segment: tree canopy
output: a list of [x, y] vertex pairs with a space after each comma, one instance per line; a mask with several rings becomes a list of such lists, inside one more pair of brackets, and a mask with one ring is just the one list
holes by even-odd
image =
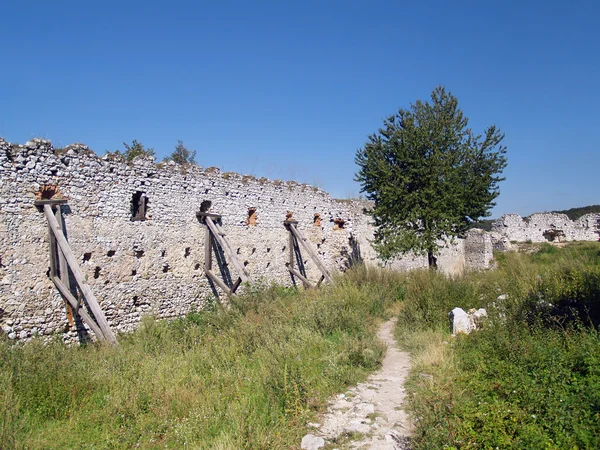
[[389, 259], [399, 254], [413, 251], [418, 254], [428, 254], [430, 266], [435, 266], [440, 247], [464, 233], [472, 222], [490, 215], [489, 210], [496, 204], [492, 201], [499, 195], [498, 184], [504, 179], [499, 176], [507, 165], [506, 148], [501, 145], [504, 136], [495, 125], [489, 126], [482, 135], [475, 134], [468, 126], [468, 120], [459, 107], [457, 98], [440, 86], [433, 90], [430, 102], [417, 101], [407, 109], [401, 109], [384, 121], [383, 127], [369, 137], [365, 146], [357, 151], [355, 160], [359, 168], [356, 178], [367, 198], [374, 201], [374, 206], [370, 211], [376, 227], [374, 245], [381, 258]]
[[190, 150], [186, 147], [184, 145], [183, 141], [178, 140], [178, 144], [175, 148], [171, 155], [165, 158], [165, 160], [174, 162], [181, 165], [195, 164], [196, 150]]

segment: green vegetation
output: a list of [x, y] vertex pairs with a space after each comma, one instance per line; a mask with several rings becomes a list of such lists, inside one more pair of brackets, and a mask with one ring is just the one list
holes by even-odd
[[124, 142], [123, 143], [125, 149], [124, 153], [117, 149], [114, 153], [115, 155], [119, 155], [124, 157], [127, 162], [130, 162], [139, 157], [155, 157], [155, 152], [153, 148], [144, 148], [143, 144], [134, 139], [130, 145]]
[[184, 145], [183, 141], [178, 140], [178, 144], [175, 148], [171, 155], [165, 158], [165, 161], [172, 161], [178, 164], [183, 166], [192, 164], [196, 164], [195, 160], [196, 154], [196, 150], [190, 150], [186, 147]]
[[361, 184], [361, 191], [366, 193], [367, 199], [375, 201], [372, 214], [376, 228], [374, 246], [381, 258], [387, 259], [409, 251], [428, 255], [429, 265], [434, 267], [441, 244], [462, 234], [472, 222], [489, 215], [489, 209], [495, 205], [494, 200], [499, 194], [498, 183], [504, 179], [499, 176], [506, 166], [506, 147], [501, 145], [504, 135], [493, 125], [484, 130], [483, 137], [468, 129], [468, 119], [459, 108], [457, 99], [442, 87], [438, 87], [431, 93], [431, 103], [419, 101], [411, 105], [409, 110], [402, 109], [384, 121], [384, 126], [376, 133], [371, 135], [363, 148], [358, 150], [355, 160], [359, 168], [356, 178]]
[[[277, 287], [251, 289], [225, 309], [216, 302], [203, 310], [170, 322], [146, 318], [138, 331], [120, 337], [119, 346], [92, 345], [68, 349], [59, 342], [15, 344], [0, 336], [0, 448], [124, 448], [288, 449], [296, 447], [306, 430], [305, 424], [324, 408], [328, 397], [363, 379], [380, 364], [384, 349], [374, 336], [379, 321], [392, 315], [398, 315], [397, 336], [401, 345], [413, 353], [414, 365], [409, 383], [410, 409], [417, 420], [413, 449], [464, 448], [600, 448], [600, 338], [596, 328], [600, 322], [600, 243], [575, 243], [560, 249], [549, 244], [530, 246], [538, 251], [498, 254], [499, 269], [451, 278], [435, 271], [424, 270], [402, 273], [356, 267], [322, 290], [302, 291]], [[450, 337], [447, 312], [458, 305], [464, 309], [486, 307], [491, 315], [482, 328], [468, 336]]]
[[[542, 448], [549, 449], [600, 448], [600, 337], [596, 328], [600, 321], [600, 244], [571, 244], [561, 250], [546, 243], [535, 253], [498, 255], [500, 268], [494, 272], [474, 273], [452, 280], [435, 273], [414, 273], [409, 276], [404, 307], [400, 314], [397, 332], [399, 339], [413, 354], [415, 362], [410, 382], [411, 408], [417, 419], [414, 449], [462, 448]], [[464, 308], [487, 307], [491, 316], [481, 329], [468, 336], [450, 337], [446, 313], [456, 306]], [[509, 294], [503, 301], [497, 299], [498, 294]]]
[[571, 208], [567, 210], [555, 211], [551, 211], [554, 213], [560, 213], [565, 214], [572, 220], [576, 220], [584, 215], [592, 213], [600, 213], [600, 205], [589, 205], [591, 206], [579, 207]]
[[229, 311], [215, 304], [207, 309], [170, 322], [146, 318], [138, 332], [120, 336], [119, 346], [90, 345], [79, 348], [66, 348], [58, 341], [46, 344], [36, 340], [25, 345], [13, 344], [0, 337], [0, 448], [47, 449], [156, 448], [288, 449], [298, 445], [305, 430], [305, 422], [324, 405], [327, 397], [362, 379], [379, 365], [384, 349], [375, 336], [378, 320], [387, 316], [404, 291], [394, 288], [402, 276], [361, 269], [337, 282], [336, 286], [313, 291], [273, 288], [252, 291], [240, 298], [233, 298]]

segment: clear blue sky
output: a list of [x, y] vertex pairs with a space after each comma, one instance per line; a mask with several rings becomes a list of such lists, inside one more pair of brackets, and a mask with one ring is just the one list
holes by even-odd
[[417, 100], [428, 98], [432, 88], [443, 83], [457, 98], [476, 132], [495, 122], [506, 135], [509, 164], [493, 216], [512, 211], [521, 214], [600, 203], [600, 24], [600, 1], [419, 1], [238, 1], [56, 1], [1, 0], [0, 9], [0, 137], [19, 143], [34, 137], [48, 137], [57, 147], [80, 141], [102, 154], [134, 139], [156, 149], [160, 159], [171, 152], [179, 139], [198, 152], [197, 161], [201, 166], [220, 166], [223, 170], [314, 183], [338, 197], [356, 195], [354, 154], [387, 116]]

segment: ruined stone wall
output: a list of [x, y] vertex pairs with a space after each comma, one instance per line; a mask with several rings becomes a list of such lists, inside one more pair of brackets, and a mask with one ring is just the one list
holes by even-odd
[[[0, 138], [0, 326], [11, 339], [27, 339], [36, 334], [45, 335], [61, 333], [65, 341], [77, 341], [83, 327], [69, 323], [63, 300], [48, 277], [49, 263], [49, 240], [46, 219], [34, 204], [37, 194], [44, 186], [57, 186], [59, 194], [68, 199], [68, 205], [62, 207], [69, 243], [112, 328], [117, 332], [135, 329], [143, 314], [153, 314], [161, 318], [177, 317], [202, 306], [209, 299], [222, 293], [208, 282], [203, 270], [204, 262], [205, 227], [195, 216], [202, 202], [211, 201], [211, 212], [222, 215], [223, 228], [232, 247], [256, 283], [293, 284], [285, 265], [289, 254], [288, 231], [282, 226], [287, 213], [292, 212], [298, 226], [331, 271], [343, 270], [355, 260], [363, 259], [367, 264], [380, 263], [368, 240], [374, 235], [370, 219], [362, 213], [363, 204], [333, 200], [325, 191], [303, 184], [262, 179], [193, 166], [184, 167], [171, 163], [157, 165], [152, 158], [139, 158], [128, 164], [120, 157], [109, 155], [99, 157], [83, 144], [75, 144], [60, 150], [53, 149], [49, 141], [37, 139], [22, 145], [10, 144]], [[439, 264], [445, 271], [455, 273], [472, 266], [464, 260], [465, 243], [461, 240], [441, 254]], [[402, 269], [427, 266], [426, 257], [405, 257], [392, 262], [391, 267]], [[316, 282], [321, 274], [307, 255], [302, 254], [308, 277]], [[131, 220], [137, 214], [134, 205], [141, 197], [148, 200], [143, 220]], [[233, 279], [238, 276], [232, 268]]]
[[523, 242], [529, 241], [534, 242], [541, 242], [552, 241], [556, 242], [567, 241], [597, 241], [600, 235], [600, 214], [587, 214], [575, 221], [571, 221], [566, 214], [548, 213], [538, 213], [525, 218], [515, 214], [508, 214], [504, 215], [494, 222], [492, 226], [493, 231], [505, 237], [510, 241]]
[[[463, 239], [455, 239], [454, 243], [446, 246], [440, 241], [441, 248], [437, 260], [439, 269], [450, 276], [460, 274], [467, 270], [478, 270], [487, 269], [492, 266], [493, 252], [491, 237], [485, 232], [483, 237], [478, 230], [470, 230]], [[367, 264], [376, 265], [382, 264], [370, 243], [374, 238], [375, 229], [372, 224], [372, 218], [362, 212], [372, 206], [370, 202], [365, 200], [354, 200], [347, 203], [355, 238], [358, 244], [356, 247], [360, 250], [361, 259]], [[395, 270], [410, 270], [428, 267], [428, 256], [408, 254], [386, 262], [385, 266]]]

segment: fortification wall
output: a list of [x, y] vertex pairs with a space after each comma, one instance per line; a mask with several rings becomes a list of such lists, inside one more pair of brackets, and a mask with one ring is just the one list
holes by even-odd
[[[79, 340], [83, 326], [69, 323], [63, 300], [49, 278], [49, 240], [46, 219], [34, 204], [36, 194], [45, 186], [57, 186], [60, 195], [68, 199], [68, 206], [62, 206], [69, 243], [112, 328], [116, 331], [129, 331], [136, 327], [142, 315], [151, 313], [161, 318], [176, 317], [203, 306], [207, 300], [223, 293], [209, 283], [204, 273], [205, 226], [198, 221], [196, 214], [204, 200], [212, 203], [211, 212], [222, 215], [223, 228], [232, 247], [256, 283], [292, 284], [292, 279], [285, 266], [289, 253], [288, 231], [282, 226], [287, 213], [291, 211], [300, 229], [331, 271], [343, 270], [358, 259], [372, 265], [380, 263], [369, 242], [374, 234], [370, 219], [362, 213], [363, 203], [333, 200], [325, 191], [306, 185], [220, 172], [217, 168], [184, 167], [171, 163], [157, 165], [152, 158], [140, 158], [129, 164], [114, 155], [99, 157], [85, 145], [75, 144], [57, 152], [47, 140], [35, 139], [23, 145], [10, 144], [0, 138], [0, 325], [11, 339], [27, 339], [36, 334], [45, 335], [61, 333], [65, 341]], [[489, 267], [488, 255], [465, 259], [465, 241], [459, 240], [453, 247], [443, 250], [438, 263], [444, 271], [455, 273], [467, 268]], [[403, 257], [392, 262], [391, 267], [402, 269], [428, 266], [425, 257]], [[321, 275], [308, 255], [303, 255], [308, 277], [316, 281]], [[143, 220], [133, 220], [140, 197], [148, 200]]]
[[522, 242], [529, 241], [534, 242], [559, 241], [597, 241], [600, 235], [600, 214], [587, 214], [575, 221], [570, 220], [566, 214], [546, 213], [536, 213], [524, 219], [516, 214], [505, 214], [493, 223], [492, 230], [512, 241]]

